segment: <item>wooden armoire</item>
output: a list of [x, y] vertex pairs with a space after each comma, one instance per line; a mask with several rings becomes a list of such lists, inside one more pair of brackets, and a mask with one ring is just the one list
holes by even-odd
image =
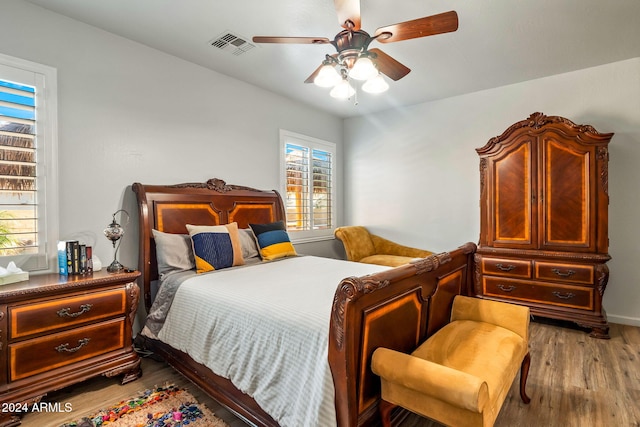
[[608, 251], [608, 144], [614, 133], [599, 133], [592, 126], [576, 124], [566, 118], [535, 113], [527, 119], [513, 124], [501, 135], [490, 139], [484, 147], [477, 149], [480, 159], [480, 194], [481, 228], [475, 266], [474, 290], [477, 297], [505, 301], [529, 306], [533, 315], [570, 321], [591, 330], [591, 337], [608, 338], [609, 328], [602, 302], [609, 275], [606, 263], [610, 258]]

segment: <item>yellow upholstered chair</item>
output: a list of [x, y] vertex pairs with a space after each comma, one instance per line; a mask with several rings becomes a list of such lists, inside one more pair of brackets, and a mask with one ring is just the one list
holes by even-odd
[[375, 349], [372, 360], [372, 371], [381, 377], [381, 396], [380, 411], [384, 426], [389, 426], [391, 410], [399, 406], [449, 426], [472, 427], [488, 427], [493, 425], [515, 377], [520, 369], [520, 397], [526, 403], [530, 403], [525, 388], [530, 362], [528, 347], [529, 307], [462, 296], [458, 295], [454, 299], [450, 322], [430, 337], [411, 354], [407, 354], [384, 348]]
[[425, 250], [404, 246], [370, 233], [365, 227], [359, 226], [347, 226], [337, 228], [334, 232], [335, 237], [343, 242], [347, 258], [350, 261], [391, 266], [393, 267], [405, 264], [416, 258], [422, 258], [433, 254], [433, 252]]

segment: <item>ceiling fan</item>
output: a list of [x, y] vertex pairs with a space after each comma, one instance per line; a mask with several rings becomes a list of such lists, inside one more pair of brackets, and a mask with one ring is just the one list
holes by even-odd
[[389, 87], [380, 74], [381, 73], [396, 81], [407, 75], [412, 70], [375, 47], [369, 50], [369, 44], [374, 40], [383, 43], [388, 43], [456, 31], [458, 27], [458, 17], [456, 11], [451, 11], [378, 28], [372, 36], [361, 28], [360, 0], [334, 0], [339, 22], [344, 29], [335, 36], [333, 40], [323, 37], [292, 37], [254, 36], [252, 40], [256, 43], [328, 44], [332, 44], [338, 52], [332, 55], [326, 55], [321, 65], [306, 79], [305, 83], [315, 83], [320, 86], [333, 88], [331, 95], [338, 98], [349, 98], [355, 91], [348, 82], [348, 78], [367, 81], [363, 85], [363, 90], [374, 93], [385, 91]]

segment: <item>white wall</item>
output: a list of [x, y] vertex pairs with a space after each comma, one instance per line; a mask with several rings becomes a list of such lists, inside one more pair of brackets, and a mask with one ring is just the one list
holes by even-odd
[[56, 67], [58, 72], [59, 127], [60, 238], [80, 237], [95, 242], [95, 252], [106, 266], [111, 262], [112, 249], [102, 232], [116, 210], [123, 207], [133, 216], [118, 257], [127, 266], [137, 267], [137, 211], [130, 187], [133, 182], [168, 184], [183, 182], [202, 182], [213, 177], [224, 179], [227, 183], [245, 185], [263, 189], [277, 189], [279, 184], [279, 128], [337, 143], [339, 155], [342, 149], [342, 120], [338, 118], [150, 48], [18, 0], [2, 0], [0, 7], [0, 53]]
[[403, 243], [438, 251], [450, 250], [467, 241], [478, 242], [479, 233], [479, 160], [474, 148], [482, 147], [490, 138], [500, 134], [513, 123], [526, 118], [534, 112], [563, 116], [579, 124], [591, 124], [600, 132], [615, 132], [610, 148], [609, 183], [610, 204], [609, 215], [610, 253], [613, 259], [608, 263], [611, 273], [603, 304], [611, 322], [640, 325], [640, 279], [636, 268], [640, 230], [635, 225], [640, 217], [640, 193], [637, 189], [640, 178], [640, 58], [620, 62], [410, 107], [345, 121], [345, 223], [367, 225], [375, 232]]
[[[344, 141], [350, 141], [346, 151], [345, 182], [349, 183], [345, 197], [346, 224], [362, 224], [404, 243], [440, 251], [450, 249], [466, 241], [477, 241], [479, 229], [478, 160], [474, 149], [534, 111], [568, 117], [577, 123], [593, 124], [600, 132], [616, 132], [610, 148], [610, 227], [611, 279], [603, 301], [611, 321], [640, 324], [640, 297], [638, 279], [633, 270], [639, 231], [632, 226], [640, 213], [640, 197], [635, 189], [640, 173], [640, 59], [636, 59], [345, 121], [330, 115], [19, 0], [2, 0], [0, 7], [0, 52], [57, 68], [59, 103], [60, 238], [82, 236], [95, 240], [96, 254], [108, 265], [113, 252], [101, 232], [115, 210], [124, 207], [134, 216], [119, 257], [125, 265], [137, 266], [137, 223], [134, 197], [129, 188], [133, 182], [171, 183], [220, 177], [230, 183], [268, 189], [278, 187], [278, 128], [338, 143], [339, 155]], [[333, 241], [325, 245], [308, 245], [307, 253], [316, 251], [330, 256], [340, 249]]]

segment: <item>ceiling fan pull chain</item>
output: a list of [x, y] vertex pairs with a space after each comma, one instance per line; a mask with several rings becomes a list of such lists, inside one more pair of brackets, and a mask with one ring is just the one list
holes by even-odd
[[357, 106], [358, 104], [358, 93], [359, 89], [358, 85], [355, 85], [354, 102], [354, 106]]

